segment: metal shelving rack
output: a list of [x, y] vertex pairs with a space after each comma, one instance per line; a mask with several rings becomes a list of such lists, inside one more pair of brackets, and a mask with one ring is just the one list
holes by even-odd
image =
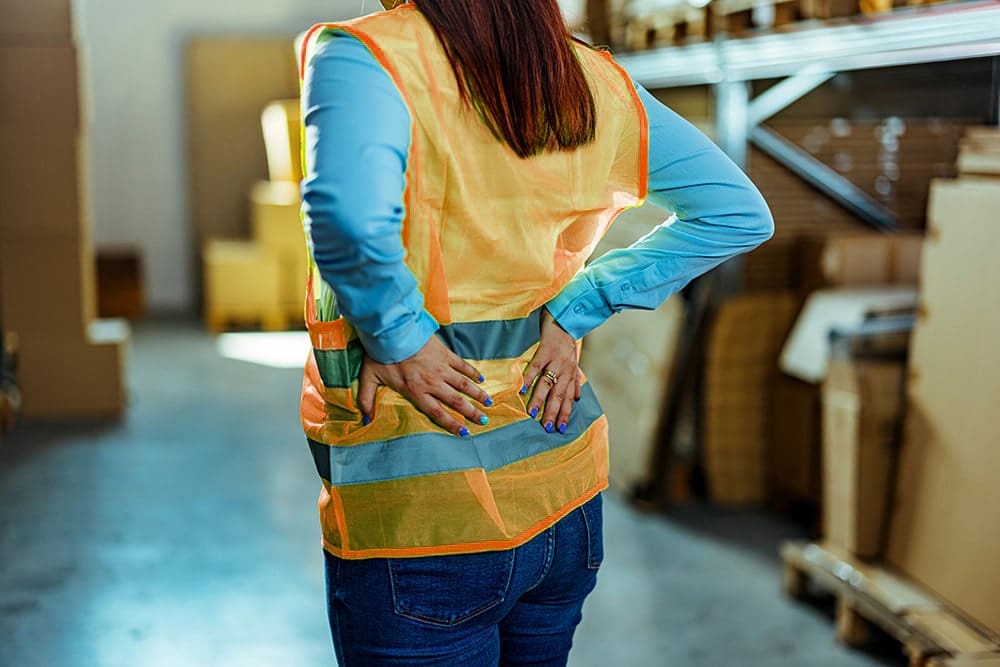
[[[840, 72], [905, 65], [1000, 56], [1000, 0], [900, 9], [889, 14], [823, 22], [808, 21], [761, 35], [737, 39], [717, 37], [715, 41], [616, 56], [618, 61], [636, 81], [649, 88], [712, 85], [715, 97], [717, 142], [739, 165], [745, 166], [750, 142], [873, 226], [887, 231], [897, 228], [895, 217], [883, 205], [833, 170], [765, 126], [763, 122]], [[776, 78], [783, 80], [751, 100], [750, 81]], [[1000, 101], [997, 72], [993, 79], [994, 121]]]

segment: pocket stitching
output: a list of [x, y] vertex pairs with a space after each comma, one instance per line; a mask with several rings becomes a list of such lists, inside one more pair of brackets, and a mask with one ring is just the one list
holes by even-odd
[[392, 563], [393, 559], [386, 560], [394, 609], [395, 613], [402, 617], [441, 627], [453, 627], [482, 614], [506, 601], [513, 575], [514, 550], [507, 550], [508, 557], [504, 565], [507, 571], [507, 577], [497, 598], [452, 620], [444, 620], [403, 609], [397, 596], [396, 583], [396, 577], [393, 572]]
[[589, 501], [579, 508], [583, 517], [586, 529], [588, 549], [587, 552], [587, 569], [596, 570], [600, 568], [602, 561], [595, 558], [594, 535], [590, 520], [588, 517], [588, 513], [585, 508], [586, 504], [593, 501]]

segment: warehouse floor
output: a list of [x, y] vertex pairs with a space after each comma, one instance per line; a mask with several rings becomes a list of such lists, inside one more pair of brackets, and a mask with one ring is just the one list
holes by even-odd
[[[131, 370], [131, 407], [126, 420], [112, 426], [25, 427], [0, 447], [0, 664], [22, 667], [289, 666], [332, 664], [325, 619], [315, 505], [318, 482], [297, 426], [297, 400], [300, 372], [222, 358], [213, 341], [194, 324], [158, 322], [141, 326], [135, 333]], [[606, 507], [606, 557], [597, 591], [589, 599], [570, 664], [574, 667], [621, 665], [732, 666], [742, 667], [904, 665], [896, 646], [887, 641], [874, 652], [857, 653], [835, 645], [828, 606], [789, 603], [780, 594], [776, 542], [797, 529], [767, 515], [693, 507], [665, 517], [638, 514], [609, 492]]]

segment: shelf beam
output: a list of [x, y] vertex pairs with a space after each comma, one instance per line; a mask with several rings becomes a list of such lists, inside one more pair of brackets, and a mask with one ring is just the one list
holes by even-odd
[[[876, 229], [891, 231], [899, 227], [892, 212], [847, 179], [778, 134], [762, 126], [763, 122], [833, 77], [838, 72], [986, 57], [1000, 58], [1000, 0], [986, 0], [894, 11], [890, 14], [826, 22], [808, 22], [756, 36], [674, 47], [643, 53], [621, 55], [617, 59], [636, 81], [650, 88], [713, 85], [716, 105], [716, 139], [725, 152], [745, 170], [749, 146], [750, 142]], [[784, 79], [757, 97], [751, 100], [750, 81], [774, 78]], [[994, 74], [994, 99], [1000, 95], [997, 91], [999, 74]], [[1000, 108], [1000, 98], [990, 102]]]

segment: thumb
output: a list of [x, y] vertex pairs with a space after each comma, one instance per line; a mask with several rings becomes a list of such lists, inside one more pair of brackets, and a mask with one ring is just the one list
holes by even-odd
[[375, 397], [378, 381], [372, 369], [366, 364], [362, 366], [359, 378], [358, 405], [363, 417], [363, 421], [367, 424], [371, 421], [374, 410]]

